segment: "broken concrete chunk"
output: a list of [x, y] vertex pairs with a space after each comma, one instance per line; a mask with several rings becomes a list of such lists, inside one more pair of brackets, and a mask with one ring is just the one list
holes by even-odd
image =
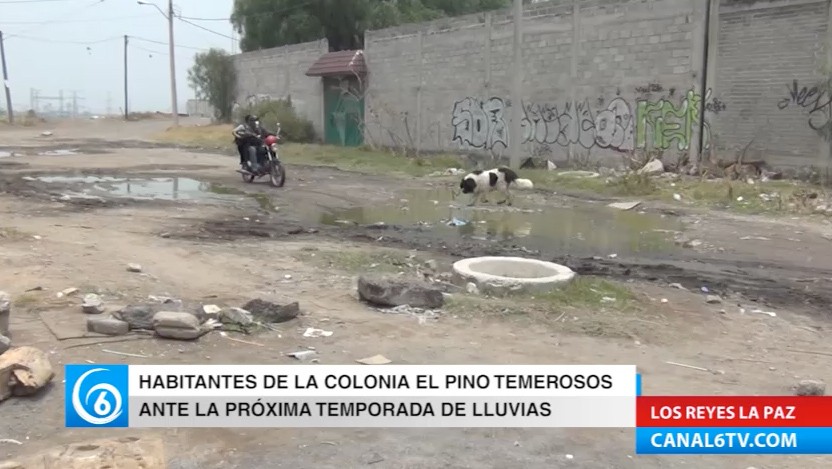
[[648, 174], [648, 175], [664, 173], [665, 169], [663, 164], [661, 160], [655, 159], [649, 162], [642, 167], [638, 172], [640, 174]]
[[26, 396], [33, 395], [51, 381], [54, 377], [54, 371], [46, 353], [33, 347], [24, 346], [10, 349], [0, 356], [0, 401], [4, 400], [10, 396]]
[[722, 299], [719, 296], [715, 295], [707, 295], [706, 298], [706, 303], [711, 304], [717, 304], [722, 303]]
[[208, 331], [201, 327], [199, 319], [193, 314], [185, 312], [180, 312], [160, 311], [153, 316], [153, 328], [157, 334], [161, 337], [183, 340], [193, 340], [203, 335]]
[[11, 311], [11, 297], [7, 292], [0, 291], [0, 335], [4, 335], [8, 334], [9, 330], [9, 323]]
[[361, 299], [372, 304], [382, 306], [397, 306], [406, 305], [416, 307], [432, 309], [440, 308], [444, 303], [444, 297], [441, 290], [425, 282], [419, 280], [396, 277], [372, 276], [361, 276], [358, 280], [358, 294]]
[[128, 323], [131, 330], [153, 330], [153, 316], [162, 309], [162, 305], [130, 305], [114, 313], [115, 317]]
[[280, 305], [270, 302], [258, 299], [254, 299], [245, 304], [242, 309], [249, 312], [258, 320], [265, 323], [280, 323], [288, 321], [297, 317], [300, 311], [298, 302], [294, 302], [286, 305]]
[[87, 319], [87, 331], [113, 336], [126, 335], [129, 331], [130, 327], [128, 323], [115, 318], [106, 318], [92, 317]]
[[103, 305], [103, 301], [98, 294], [88, 294], [83, 297], [82, 309], [84, 313], [89, 314], [100, 314], [104, 312]]
[[796, 396], [825, 396], [826, 385], [824, 382], [816, 380], [802, 380], [797, 385], [794, 392]]
[[224, 324], [251, 325], [254, 321], [252, 314], [248, 311], [241, 308], [232, 307], [232, 308], [223, 309], [220, 314], [220, 321]]

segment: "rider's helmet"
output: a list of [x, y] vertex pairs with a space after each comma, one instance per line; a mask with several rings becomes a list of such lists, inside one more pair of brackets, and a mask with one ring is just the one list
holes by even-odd
[[255, 115], [247, 115], [246, 118], [246, 124], [250, 126], [252, 128], [257, 128], [259, 124], [259, 118]]

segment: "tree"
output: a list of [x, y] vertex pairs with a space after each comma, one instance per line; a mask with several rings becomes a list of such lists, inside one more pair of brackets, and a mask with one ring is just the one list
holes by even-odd
[[188, 79], [191, 86], [195, 89], [197, 98], [207, 100], [214, 109], [216, 119], [221, 122], [231, 122], [236, 84], [236, 71], [234, 67], [233, 58], [223, 50], [213, 48], [206, 52], [195, 54], [194, 64], [188, 72]]
[[368, 29], [379, 29], [406, 23], [426, 21], [446, 16], [454, 16], [508, 7], [512, 0], [235, 0], [231, 21], [241, 38], [240, 46], [243, 52], [311, 41], [326, 37], [332, 51], [363, 48], [364, 31]]

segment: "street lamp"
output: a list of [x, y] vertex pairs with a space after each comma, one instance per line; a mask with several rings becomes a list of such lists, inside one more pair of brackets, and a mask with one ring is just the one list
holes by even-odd
[[170, 76], [172, 108], [174, 127], [179, 126], [179, 115], [178, 111], [175, 64], [175, 55], [174, 38], [173, 23], [174, 17], [173, 4], [173, 0], [168, 0], [168, 11], [167, 13], [154, 3], [148, 2], [141, 0], [137, 0], [138, 5], [147, 5], [152, 6], [158, 10], [168, 21], [169, 37], [169, 42]]

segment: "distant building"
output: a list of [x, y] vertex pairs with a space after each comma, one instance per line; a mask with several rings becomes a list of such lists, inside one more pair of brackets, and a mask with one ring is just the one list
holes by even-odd
[[186, 107], [188, 116], [205, 117], [214, 118], [215, 116], [213, 108], [208, 101], [204, 100], [192, 99], [188, 99]]

